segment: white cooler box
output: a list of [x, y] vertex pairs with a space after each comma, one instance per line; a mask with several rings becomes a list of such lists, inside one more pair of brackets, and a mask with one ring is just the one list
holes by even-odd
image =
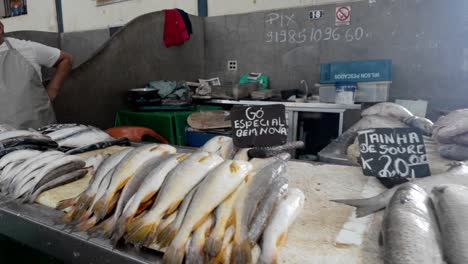
[[[355, 98], [355, 102], [358, 103], [387, 102], [389, 98], [389, 92], [391, 81], [383, 81], [379, 82], [362, 82], [358, 83], [358, 88], [356, 92]], [[336, 89], [334, 84], [316, 84], [319, 89], [320, 102], [327, 103], [335, 103]]]

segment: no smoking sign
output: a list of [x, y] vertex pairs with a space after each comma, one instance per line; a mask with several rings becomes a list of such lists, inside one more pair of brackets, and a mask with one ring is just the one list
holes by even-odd
[[338, 6], [337, 8], [336, 6], [335, 17], [335, 22], [336, 26], [341, 26], [346, 25], [346, 26], [350, 25], [351, 17], [351, 6]]

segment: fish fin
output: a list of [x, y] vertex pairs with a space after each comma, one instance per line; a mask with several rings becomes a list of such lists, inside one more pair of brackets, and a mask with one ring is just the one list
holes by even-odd
[[157, 240], [158, 244], [162, 247], [167, 247], [172, 241], [176, 235], [177, 234], [177, 230], [172, 224], [160, 231], [160, 232], [158, 236], [157, 235]]
[[57, 204], [56, 209], [61, 211], [67, 208], [74, 206], [77, 202], [76, 196], [75, 198], [68, 199], [64, 200], [61, 201]]
[[88, 234], [93, 237], [109, 237], [114, 227], [116, 222], [114, 218], [115, 217], [110, 217], [96, 226], [92, 228], [88, 231]]
[[373, 198], [368, 198], [364, 199], [351, 199], [335, 200], [331, 200], [331, 201], [344, 204], [355, 207], [356, 209], [356, 217], [360, 218], [384, 209], [386, 206], [386, 204], [382, 204], [377, 202], [373, 202], [371, 199]]
[[95, 216], [93, 216], [87, 220], [83, 222], [78, 223], [73, 229], [73, 231], [78, 232], [83, 232], [87, 231], [96, 225], [97, 221], [97, 217]]
[[93, 214], [92, 210], [88, 209], [88, 210], [83, 213], [84, 214], [78, 215], [74, 218], [77, 219], [73, 222], [77, 223], [80, 222], [84, 222], [88, 219], [91, 218], [92, 214]]
[[84, 194], [82, 196], [81, 194], [79, 201], [78, 199], [77, 205], [79, 210], [83, 210], [84, 207], [85, 211], [91, 204], [94, 199], [95, 195], [87, 196], [89, 195]]
[[133, 230], [131, 230], [125, 235], [125, 239], [128, 243], [132, 243], [133, 244], [137, 247], [139, 248], [146, 244], [149, 235], [152, 231], [152, 230], [156, 228], [157, 224], [156, 222], [152, 222], [152, 223], [142, 225]]
[[129, 222], [130, 222], [132, 218], [127, 219], [129, 220], [121, 219], [120, 218], [117, 222], [115, 227], [112, 232], [111, 238], [110, 238], [113, 245], [115, 247], [120, 239], [123, 237], [126, 231], [126, 227]]
[[96, 218], [100, 219], [100, 220], [104, 218], [107, 212], [107, 208], [108, 208], [107, 204], [109, 204], [109, 201], [106, 200], [106, 197], [104, 197], [99, 200], [99, 201], [98, 200], [92, 209], [93, 213], [98, 217]]
[[176, 247], [172, 245], [167, 248], [163, 257], [163, 263], [166, 264], [181, 264], [183, 261], [185, 253], [185, 244], [184, 246], [180, 248], [176, 248]]
[[278, 247], [284, 244], [287, 238], [287, 234], [288, 233], [284, 232], [282, 233], [281, 233], [276, 242], [276, 246]]
[[210, 237], [208, 238], [207, 239], [205, 245], [205, 252], [212, 257], [216, 257], [220, 252], [222, 248], [223, 245], [223, 241], [219, 239]]
[[252, 249], [249, 242], [246, 240], [239, 242], [239, 244], [234, 242], [233, 246], [231, 259], [231, 263], [235, 264], [240, 263], [246, 264], [251, 263], [252, 263]]

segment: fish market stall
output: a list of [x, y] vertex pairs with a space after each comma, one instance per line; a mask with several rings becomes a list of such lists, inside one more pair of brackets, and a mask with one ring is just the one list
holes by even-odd
[[[429, 199], [428, 193], [434, 190], [441, 204], [463, 193], [459, 187], [449, 188], [451, 196], [444, 194], [445, 187], [440, 185], [449, 183], [467, 186], [468, 166], [461, 164], [438, 163], [430, 177], [411, 179], [412, 183], [385, 190], [377, 178], [365, 176], [360, 167], [290, 161], [290, 154], [282, 152], [304, 144], [299, 142], [290, 142], [281, 146], [246, 149], [236, 149], [232, 138], [221, 136], [215, 137], [198, 149], [180, 149], [164, 144], [143, 144], [130, 146], [119, 139], [108, 138], [94, 128], [71, 124], [50, 127], [39, 131], [20, 131], [7, 128], [0, 135], [0, 142], [4, 146], [0, 159], [1, 176], [0, 233], [71, 263], [181, 263], [185, 257], [186, 262], [249, 263], [383, 263], [378, 233], [387, 231], [384, 245], [395, 244], [398, 254], [398, 247], [413, 247], [412, 241], [403, 240], [405, 244], [398, 244], [398, 234], [393, 233], [390, 219], [409, 215], [402, 229], [416, 225], [411, 214], [421, 206], [425, 208], [423, 220], [431, 227], [427, 233], [414, 232], [433, 242], [438, 229], [426, 203]], [[444, 134], [448, 131], [457, 138], [462, 138], [459, 133], [439, 123], [439, 134], [449, 143], [453, 138]], [[437, 216], [456, 217], [456, 211], [442, 212]], [[385, 249], [385, 256], [393, 256], [395, 248]], [[409, 202], [407, 207], [394, 201], [399, 198]], [[440, 213], [446, 207], [438, 205]]]
[[[337, 193], [346, 197], [359, 197], [367, 184], [368, 178], [363, 176], [359, 168], [333, 165], [320, 165], [300, 162], [290, 161], [288, 172], [291, 180], [290, 187], [301, 188], [306, 196], [304, 209], [290, 229], [288, 233], [286, 244], [280, 249], [280, 263], [379, 263], [377, 236], [379, 225], [379, 216], [369, 222], [369, 227], [365, 228], [365, 232], [352, 234], [358, 244], [336, 244], [336, 239], [342, 230], [342, 226], [347, 222], [353, 211], [351, 207], [328, 201], [337, 197]], [[108, 240], [98, 239], [90, 239], [86, 233], [80, 232], [72, 232], [63, 225], [54, 223], [55, 218], [63, 214], [51, 208], [62, 199], [73, 197], [84, 189], [86, 178], [83, 181], [72, 183], [44, 193], [39, 197], [38, 202], [43, 205], [20, 205], [15, 202], [0, 205], [1, 218], [6, 221], [0, 221], [0, 232], [24, 243], [72, 263], [117, 263], [157, 263], [163, 255], [155, 251], [149, 252], [145, 250], [136, 252], [132, 246], [120, 247], [113, 250]]]

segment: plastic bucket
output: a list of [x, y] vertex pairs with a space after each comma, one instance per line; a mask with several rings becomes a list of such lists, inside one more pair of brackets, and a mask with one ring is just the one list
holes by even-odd
[[336, 82], [335, 84], [336, 92], [335, 103], [338, 104], [354, 104], [356, 91], [357, 89], [357, 82]]

